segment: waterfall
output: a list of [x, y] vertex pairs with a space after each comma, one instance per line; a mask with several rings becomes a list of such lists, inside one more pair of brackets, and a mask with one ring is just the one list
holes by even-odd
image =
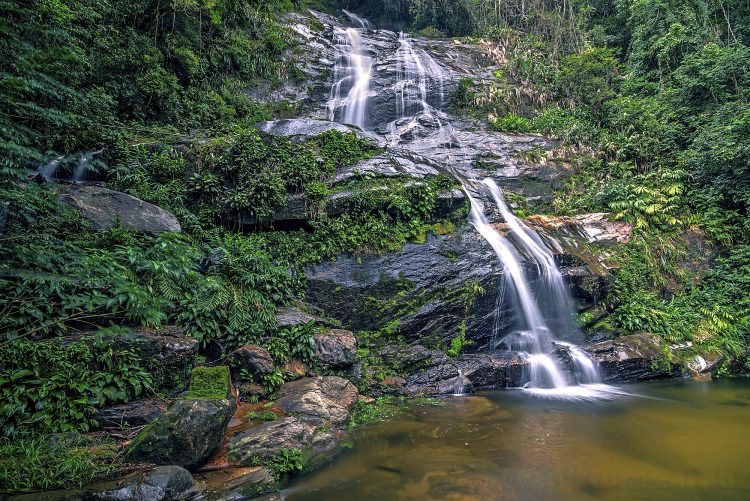
[[[354, 28], [341, 29], [337, 27], [334, 34], [335, 42], [338, 54], [333, 72], [334, 78], [329, 100], [327, 105], [329, 120], [333, 121], [337, 119], [343, 123], [354, 125], [364, 129], [366, 106], [369, 95], [369, 84], [371, 76], [373, 61], [366, 53], [361, 41], [361, 34], [359, 30]], [[365, 27], [363, 19], [361, 27]]]
[[[444, 168], [459, 180], [470, 203], [470, 223], [490, 246], [503, 266], [503, 282], [498, 292], [494, 328], [499, 329], [501, 306], [506, 299], [518, 305], [519, 327], [503, 337], [493, 335], [493, 350], [509, 350], [519, 353], [529, 366], [524, 391], [542, 397], [585, 399], [611, 398], [619, 390], [602, 384], [596, 363], [576, 345], [560, 339], [569, 339], [579, 332], [573, 317], [574, 304], [552, 254], [541, 238], [511, 211], [499, 186], [490, 178], [481, 181], [464, 179], [464, 174], [453, 164]], [[389, 145], [420, 141], [409, 132], [420, 127], [422, 139], [429, 133], [433, 142], [447, 149], [462, 148], [448, 114], [443, 110], [445, 103], [445, 84], [451, 81], [452, 73], [437, 62], [409, 36], [402, 33], [398, 37], [398, 47], [393, 55], [396, 65], [396, 81], [393, 87], [396, 119], [388, 124]], [[336, 29], [336, 43], [340, 53], [334, 69], [334, 81], [328, 106], [330, 119], [364, 127], [365, 110], [373, 64], [372, 60], [364, 51], [361, 36], [372, 27], [369, 22], [345, 11], [351, 22], [360, 28]], [[507, 236], [502, 235], [488, 220], [483, 205], [475, 196], [478, 190], [486, 190], [497, 211], [507, 227]], [[460, 370], [454, 393], [463, 394], [466, 377]], [[469, 166], [465, 154], [460, 165]], [[563, 359], [569, 362], [564, 368]]]

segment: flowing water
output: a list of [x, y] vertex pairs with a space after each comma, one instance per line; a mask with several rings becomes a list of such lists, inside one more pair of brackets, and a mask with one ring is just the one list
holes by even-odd
[[[552, 254], [538, 235], [511, 212], [498, 185], [490, 177], [481, 181], [464, 178], [469, 166], [460, 162], [455, 165], [445, 165], [444, 170], [453, 174], [462, 184], [471, 206], [470, 222], [494, 250], [504, 269], [503, 297], [508, 291], [520, 311], [521, 325], [510, 332], [495, 332], [493, 349], [518, 351], [528, 362], [527, 386], [530, 394], [551, 398], [612, 398], [619, 391], [601, 384], [596, 365], [585, 352], [568, 341], [577, 337], [578, 329], [573, 319], [574, 307], [573, 302]], [[328, 106], [329, 118], [364, 128], [367, 124], [377, 130], [386, 127], [389, 146], [412, 147], [425, 137], [412, 132], [418, 130], [429, 136], [430, 143], [461, 151], [449, 114], [445, 112], [445, 87], [453, 78], [452, 72], [442, 66], [411, 37], [403, 33], [398, 36], [398, 48], [392, 55], [396, 70], [393, 92], [396, 119], [387, 124], [373, 124], [369, 117], [373, 104], [368, 104], [370, 82], [373, 77], [373, 58], [367, 54], [367, 35], [373, 28], [369, 22], [345, 10], [354, 27], [347, 28], [335, 27], [335, 42], [338, 53], [333, 73], [334, 77]], [[479, 189], [488, 193], [508, 231], [510, 238], [501, 235], [486, 217], [484, 205], [477, 200]], [[569, 374], [561, 368], [554, 351], [566, 350], [573, 361], [573, 371]], [[462, 393], [462, 388], [456, 388], [457, 393]]]
[[520, 392], [508, 391], [445, 399], [440, 407], [413, 405], [410, 413], [355, 433], [356, 447], [339, 458], [334, 465], [302, 479], [281, 496], [289, 501], [392, 500], [648, 500], [661, 501], [710, 500], [714, 501], [750, 499], [750, 475], [746, 474], [750, 458], [750, 380], [703, 383], [684, 381], [627, 385], [625, 391], [642, 395], [608, 402], [567, 402], [523, 398]]

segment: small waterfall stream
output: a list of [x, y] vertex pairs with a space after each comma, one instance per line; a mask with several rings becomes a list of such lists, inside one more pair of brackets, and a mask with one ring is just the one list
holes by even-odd
[[[464, 191], [470, 202], [470, 223], [493, 249], [504, 268], [502, 295], [510, 294], [519, 307], [522, 327], [496, 339], [493, 349], [516, 351], [528, 362], [529, 369], [524, 391], [541, 397], [590, 399], [609, 398], [619, 392], [616, 388], [603, 385], [595, 362], [576, 345], [558, 339], [569, 337], [578, 330], [573, 317], [574, 305], [552, 253], [539, 236], [514, 215], [506, 203], [501, 188], [490, 178], [482, 180], [466, 179], [455, 165], [445, 166], [462, 183]], [[461, 148], [448, 114], [443, 111], [445, 103], [445, 84], [451, 81], [452, 73], [437, 62], [409, 36], [402, 33], [398, 36], [398, 47], [394, 55], [397, 69], [397, 80], [393, 88], [397, 119], [387, 124], [388, 144], [392, 146], [415, 140], [409, 133], [427, 122], [433, 130], [432, 138], [449, 148]], [[373, 68], [373, 59], [366, 53], [362, 38], [372, 27], [369, 22], [345, 10], [345, 13], [358, 28], [335, 28], [335, 43], [339, 53], [334, 70], [334, 79], [328, 104], [329, 118], [364, 128], [367, 123], [368, 90]], [[508, 237], [502, 235], [490, 222], [484, 212], [485, 208], [477, 198], [480, 189], [488, 192], [508, 231]], [[460, 371], [455, 395], [463, 394], [466, 376]], [[530, 277], [522, 264], [525, 257], [538, 276]], [[570, 361], [567, 368], [563, 367], [559, 358], [559, 351], [567, 353]], [[464, 157], [463, 165], [469, 166]]]

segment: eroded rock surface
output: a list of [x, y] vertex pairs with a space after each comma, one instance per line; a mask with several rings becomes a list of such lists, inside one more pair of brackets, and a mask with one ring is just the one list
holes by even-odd
[[320, 421], [329, 422], [337, 426], [345, 425], [352, 407], [357, 401], [358, 391], [351, 382], [343, 378], [335, 376], [321, 376], [323, 377], [306, 378], [285, 384], [280, 388], [275, 405], [288, 414], [301, 414]]
[[245, 345], [232, 352], [230, 359], [230, 364], [232, 371], [238, 374], [244, 369], [251, 374], [261, 376], [272, 373], [274, 369], [274, 361], [266, 348], [256, 345]]

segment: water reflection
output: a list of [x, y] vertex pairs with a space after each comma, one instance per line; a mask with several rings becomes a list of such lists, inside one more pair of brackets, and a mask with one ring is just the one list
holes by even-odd
[[331, 466], [299, 481], [282, 495], [290, 501], [313, 500], [417, 500], [642, 499], [669, 500], [702, 499], [721, 500], [750, 499], [750, 477], [745, 473], [750, 456], [750, 409], [734, 402], [750, 403], [750, 381], [723, 381], [709, 384], [681, 383], [658, 383], [627, 386], [624, 391], [643, 397], [630, 396], [607, 402], [571, 402], [528, 398], [520, 392], [509, 391], [446, 399], [443, 407], [413, 407], [411, 414], [357, 432], [357, 446]]

